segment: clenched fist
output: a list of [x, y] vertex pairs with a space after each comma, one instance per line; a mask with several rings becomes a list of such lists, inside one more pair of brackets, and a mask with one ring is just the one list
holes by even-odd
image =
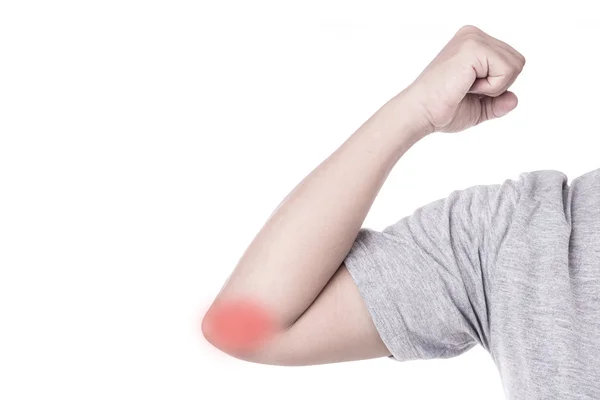
[[434, 59], [405, 91], [430, 125], [429, 131], [456, 132], [463, 130], [487, 120], [503, 116], [517, 106], [517, 98], [514, 93], [507, 90], [513, 83], [524, 67], [525, 59], [520, 53], [507, 44], [490, 36], [474, 26], [463, 26]]

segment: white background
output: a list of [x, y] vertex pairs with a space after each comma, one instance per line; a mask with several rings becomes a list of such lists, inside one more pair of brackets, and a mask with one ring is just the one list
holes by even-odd
[[206, 343], [199, 332], [200, 319], [250, 241], [284, 196], [387, 100], [411, 82], [462, 24], [473, 24], [516, 48], [528, 58], [525, 69], [513, 88], [521, 103], [509, 116], [458, 134], [435, 134], [416, 144], [400, 161], [378, 196], [364, 225], [380, 229], [426, 203], [445, 196], [452, 190], [516, 178], [520, 172], [544, 169], [563, 170], [571, 179], [598, 167], [598, 117], [600, 20], [590, 2], [344, 1], [267, 2], [261, 1], [4, 1], [0, 4], [0, 399], [328, 399], [332, 398], [463, 399], [503, 399], [502, 384], [491, 358], [480, 346], [455, 359], [401, 362], [384, 359], [321, 366], [285, 368], [251, 364], [223, 355]]

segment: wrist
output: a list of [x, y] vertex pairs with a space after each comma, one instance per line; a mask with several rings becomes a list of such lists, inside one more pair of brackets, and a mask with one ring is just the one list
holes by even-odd
[[435, 127], [428, 118], [427, 114], [415, 95], [411, 91], [411, 86], [399, 93], [387, 102], [391, 105], [392, 113], [396, 115], [395, 119], [398, 125], [397, 129], [402, 131], [406, 134], [419, 140], [424, 137], [435, 132]]
[[434, 131], [433, 126], [424, 115], [418, 103], [408, 93], [402, 92], [389, 100], [362, 125], [350, 138], [350, 142], [354, 143], [358, 142], [357, 147], [366, 152], [376, 155], [376, 159], [392, 168], [404, 153], [420, 140]]
[[403, 91], [398, 94], [386, 102], [365, 124], [360, 130], [374, 142], [378, 143], [385, 148], [401, 155], [417, 142], [436, 130], [427, 118], [420, 105], [410, 93]]

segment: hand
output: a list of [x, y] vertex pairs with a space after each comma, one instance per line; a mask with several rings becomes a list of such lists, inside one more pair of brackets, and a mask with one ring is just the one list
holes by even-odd
[[501, 117], [516, 107], [518, 100], [514, 93], [507, 90], [513, 83], [522, 70], [526, 59], [517, 51], [507, 44], [492, 37], [474, 26], [463, 26], [434, 59], [405, 91], [423, 113], [425, 118], [430, 124], [430, 132], [458, 132], [490, 119]]

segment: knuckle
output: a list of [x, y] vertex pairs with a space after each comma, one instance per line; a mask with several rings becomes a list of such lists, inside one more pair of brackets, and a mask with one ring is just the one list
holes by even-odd
[[499, 55], [498, 60], [498, 67], [499, 72], [501, 72], [505, 79], [512, 79], [521, 72], [522, 68], [522, 64], [518, 61], [511, 55], [507, 56], [508, 55]]
[[513, 67], [508, 71], [503, 80], [505, 84], [506, 83], [510, 83], [509, 82], [514, 80], [518, 76], [520, 72], [519, 68], [515, 68]]
[[464, 25], [457, 31], [460, 33], [480, 33], [481, 31], [480, 29], [473, 25]]
[[518, 62], [514, 63], [513, 67], [512, 67], [514, 75], [515, 74], [520, 74], [522, 71], [524, 67], [524, 61], [523, 63], [520, 59]]
[[513, 49], [513, 50], [516, 55], [516, 58], [515, 56], [519, 69], [521, 71], [526, 63], [526, 59], [521, 53], [517, 51]]

